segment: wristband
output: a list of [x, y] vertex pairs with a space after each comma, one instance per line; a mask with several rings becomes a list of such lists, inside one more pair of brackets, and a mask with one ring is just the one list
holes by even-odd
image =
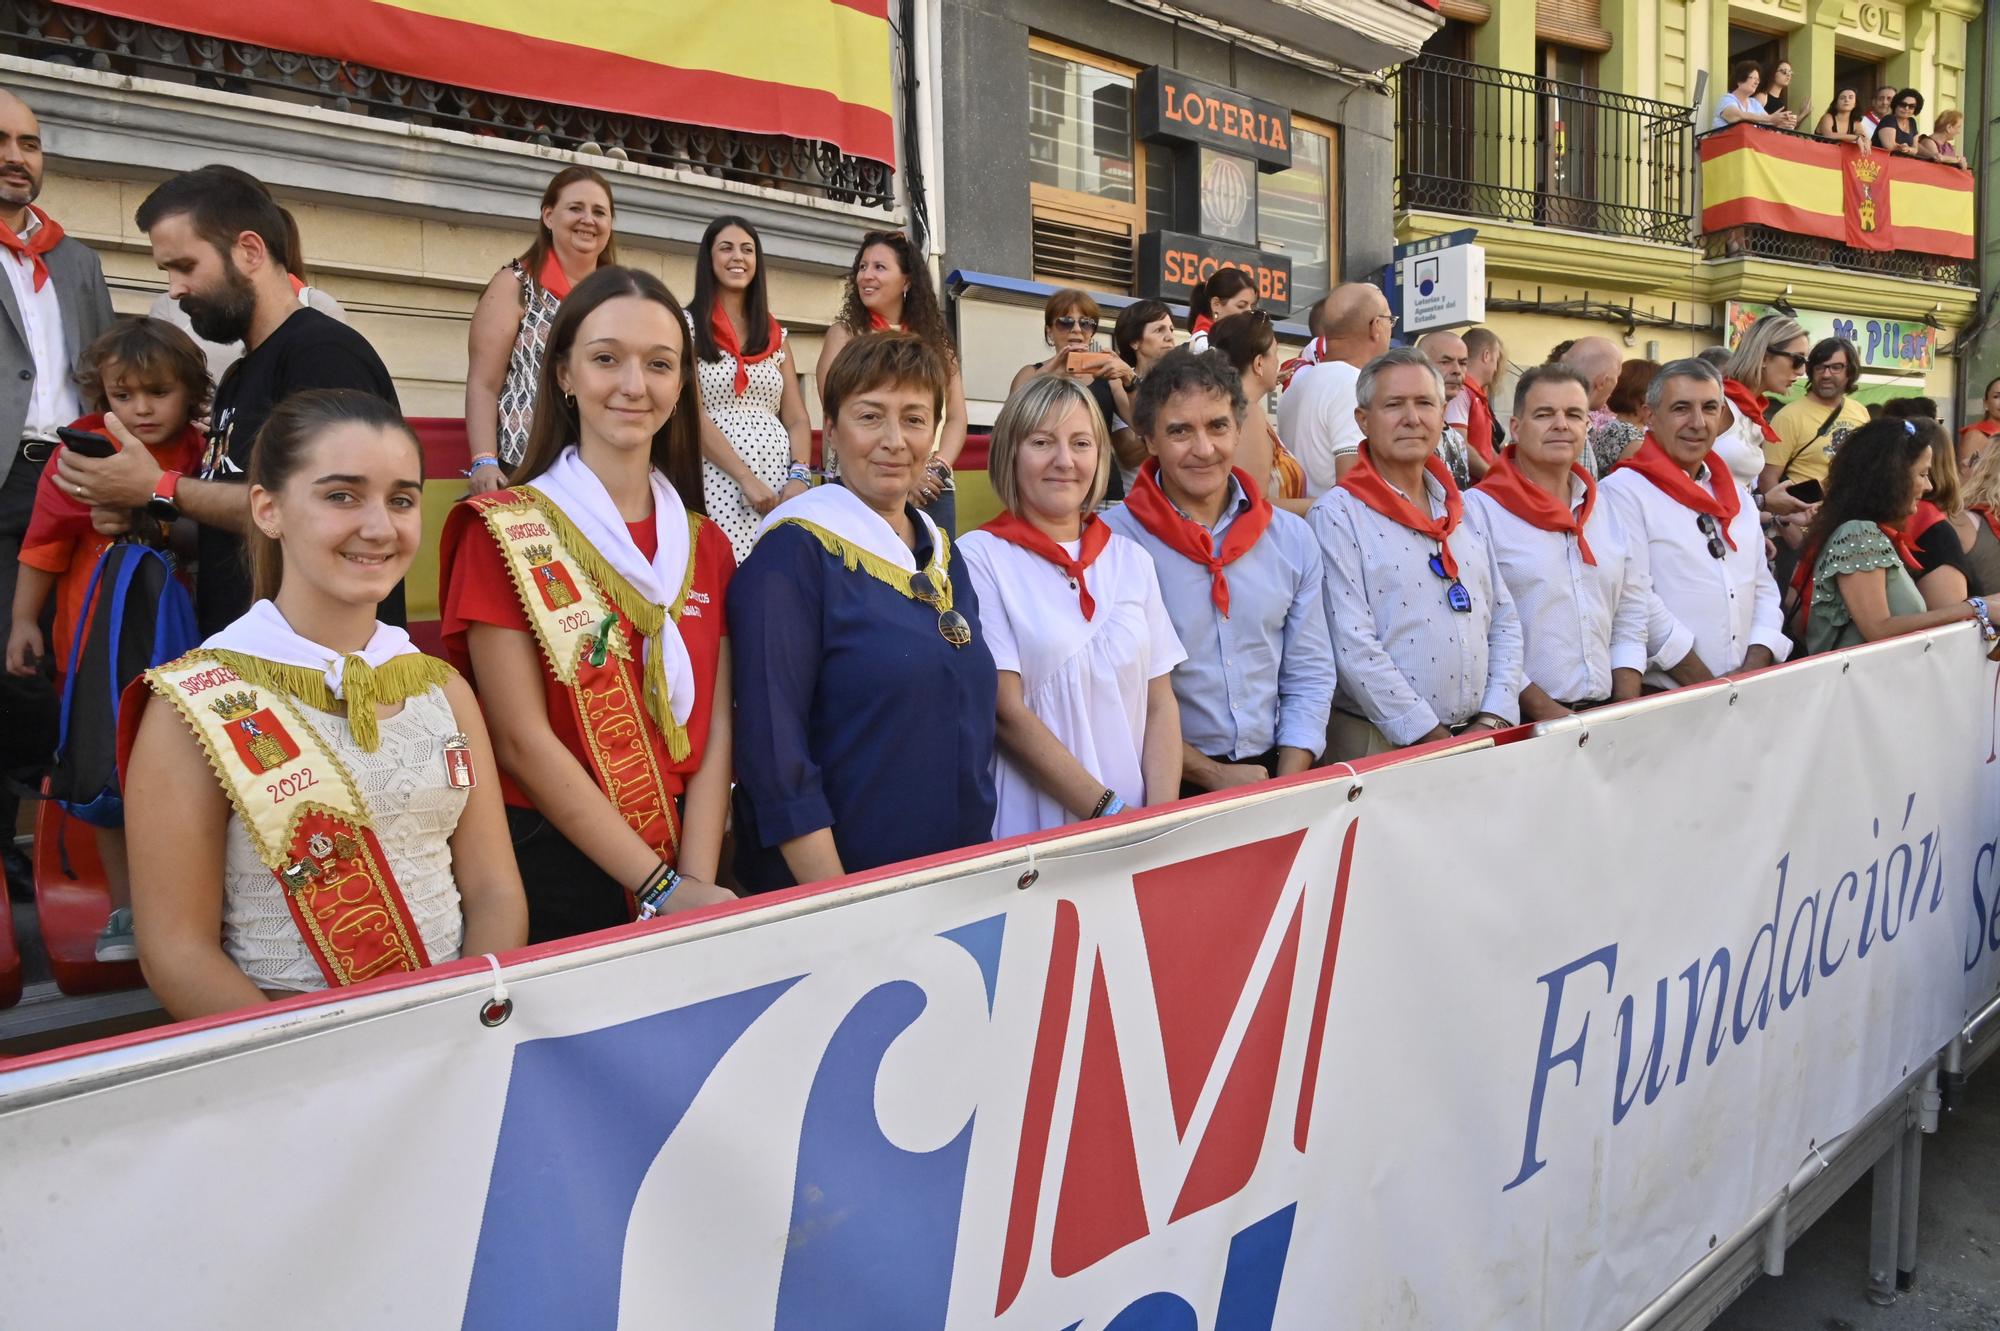
[[1105, 788], [1093, 808], [1089, 818], [1094, 819], [1105, 816], [1112, 806], [1118, 803], [1118, 797], [1113, 789]]
[[786, 483], [796, 482], [810, 487], [814, 478], [814, 473], [808, 464], [794, 461], [789, 467], [786, 478]]
[[683, 880], [673, 868], [663, 863], [635, 895], [637, 903], [636, 919], [640, 921], [651, 919], [663, 909], [667, 901]]
[[1967, 604], [1973, 609], [1984, 640], [1989, 643], [2000, 641], [2000, 628], [1996, 628], [1990, 617], [1988, 606], [1983, 597], [1974, 596], [1967, 599]]
[[473, 457], [469, 468], [462, 471], [461, 475], [469, 479], [476, 472], [484, 467], [500, 467], [499, 459], [495, 455], [486, 454]]
[[1114, 795], [1100, 815], [1102, 817], [1114, 816], [1126, 811], [1128, 807], [1123, 801]]

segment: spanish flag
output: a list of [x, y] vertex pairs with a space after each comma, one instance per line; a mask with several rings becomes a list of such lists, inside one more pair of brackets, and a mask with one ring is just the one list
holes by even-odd
[[851, 155], [894, 162], [893, 96], [887, 0], [761, 0], [735, 8], [692, 0], [604, 0], [590, 5], [554, 5], [532, 0], [80, 0], [82, 7], [121, 18], [379, 68], [398, 74], [498, 94], [637, 117], [830, 142]]

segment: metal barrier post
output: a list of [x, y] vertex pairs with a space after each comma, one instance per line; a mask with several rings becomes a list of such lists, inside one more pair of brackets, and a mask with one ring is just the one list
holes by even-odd
[[1869, 1275], [1867, 1291], [1868, 1301], [1878, 1306], [1889, 1306], [1899, 1298], [1896, 1271], [1900, 1249], [1898, 1232], [1902, 1201], [1902, 1172], [1905, 1137], [1899, 1137], [1895, 1145], [1883, 1154], [1873, 1167]]
[[1910, 1290], [1914, 1286], [1917, 1262], [1919, 1199], [1922, 1141], [1922, 1130], [1914, 1121], [1904, 1134], [1899, 1153], [1902, 1157], [1898, 1207], [1896, 1274], [1895, 1288], [1900, 1292]]

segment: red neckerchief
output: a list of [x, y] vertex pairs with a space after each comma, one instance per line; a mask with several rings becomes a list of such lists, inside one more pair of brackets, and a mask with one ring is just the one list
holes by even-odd
[[1081, 611], [1086, 621], [1093, 620], [1096, 603], [1088, 588], [1085, 576], [1087, 570], [1108, 544], [1112, 534], [1108, 524], [1094, 517], [1088, 518], [1082, 526], [1078, 554], [1073, 559], [1059, 543], [1028, 521], [1011, 512], [1004, 512], [982, 526], [981, 530], [1044, 559], [1061, 570], [1078, 592]]
[[1992, 506], [1980, 504], [1968, 506], [1968, 510], [1980, 516], [1997, 539], [2000, 539], [2000, 516], [1996, 516], [1996, 512]]
[[1467, 442], [1479, 455], [1489, 468], [1495, 464], [1496, 454], [1493, 447], [1494, 419], [1487, 391], [1468, 377], [1462, 381], [1462, 389], [1468, 396], [1467, 424], [1466, 428]]
[[1975, 430], [1992, 437], [2000, 436], [2000, 421], [1982, 420], [1965, 427], [1966, 430]]
[[905, 326], [899, 323], [892, 324], [875, 311], [868, 309], [869, 332], [896, 331], [902, 331]]
[[1597, 500], [1597, 486], [1586, 468], [1573, 464], [1571, 471], [1584, 482], [1585, 494], [1581, 515], [1574, 512], [1567, 502], [1554, 496], [1528, 479], [1515, 462], [1516, 447], [1510, 443], [1476, 488], [1488, 495], [1516, 517], [1543, 531], [1572, 533], [1575, 537], [1584, 563], [1595, 566], [1597, 562], [1585, 536], [1585, 530]]
[[560, 263], [554, 250], [550, 249], [546, 254], [537, 280], [539, 284], [559, 301], [568, 295], [572, 286], [571, 281]]
[[746, 356], [739, 347], [734, 329], [718, 300], [711, 309], [711, 331], [719, 349], [735, 358], [736, 364], [733, 386], [735, 395], [741, 397], [747, 392], [749, 384], [748, 366], [769, 358], [779, 350], [782, 344], [782, 332], [776, 318], [770, 318], [766, 346], [762, 352]]
[[1707, 489], [1700, 485], [1670, 457], [1649, 429], [1639, 450], [1618, 468], [1635, 470], [1673, 499], [1691, 510], [1717, 518], [1725, 541], [1732, 550], [1737, 548], [1729, 528], [1740, 510], [1742, 491], [1728, 471], [1709, 459], [1709, 481]]
[[1913, 542], [1919, 539], [1933, 527], [1939, 523], [1947, 520], [1945, 513], [1929, 500], [1919, 499], [1911, 518], [1907, 520], [1902, 529], [1907, 540]]
[[1448, 468], [1435, 454], [1427, 455], [1424, 466], [1426, 473], [1439, 483], [1445, 494], [1446, 512], [1442, 517], [1433, 517], [1390, 485], [1373, 465], [1371, 444], [1365, 440], [1359, 445], [1358, 460], [1338, 483], [1370, 508], [1392, 521], [1439, 543], [1441, 564], [1450, 579], [1458, 579], [1458, 567], [1447, 540], [1463, 518], [1463, 497]]
[[1177, 553], [1209, 570], [1214, 605], [1225, 618], [1229, 616], [1230, 600], [1224, 568], [1250, 550], [1262, 536], [1272, 520], [1272, 507], [1250, 475], [1237, 467], [1231, 471], [1251, 506], [1230, 525], [1218, 554], [1209, 529], [1180, 513], [1164, 493], [1158, 481], [1159, 461], [1149, 458], [1141, 467], [1133, 487], [1123, 503], [1146, 530]]
[[1909, 536], [1903, 531], [1885, 524], [1877, 524], [1879, 529], [1892, 545], [1913, 577], [1921, 576], [1922, 571], [1921, 565]]
[[29, 204], [28, 210], [41, 224], [24, 240], [10, 226], [0, 225], [0, 245], [30, 262], [33, 272], [33, 290], [39, 292], [49, 280], [50, 275], [43, 256], [62, 242], [66, 235], [61, 227], [40, 208]]
[[[1815, 587], [1815, 569], [1821, 550], [1820, 545], [1810, 545], [1803, 551], [1801, 560], [1791, 580], [1791, 585], [1798, 596], [1797, 604], [1809, 615]], [[1913, 580], [1922, 574], [1921, 566], [1909, 539], [1901, 529], [1878, 523], [1878, 528], [1896, 551]]]
[[1210, 316], [1206, 314], [1196, 316], [1191, 327], [1191, 337], [1210, 331], [1214, 327], [1214, 322]]
[[286, 276], [295, 296], [301, 296], [307, 285], [297, 276], [288, 272]]
[[1780, 436], [1766, 420], [1766, 404], [1761, 396], [1751, 391], [1747, 386], [1732, 378], [1724, 378], [1724, 389], [1726, 398], [1742, 415], [1757, 426], [1766, 442], [1775, 443], [1780, 442]]

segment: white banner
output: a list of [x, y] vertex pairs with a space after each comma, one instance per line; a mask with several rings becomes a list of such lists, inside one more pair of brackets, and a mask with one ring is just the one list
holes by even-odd
[[581, 950], [544, 949], [509, 964], [512, 1017], [490, 1030], [477, 1019], [490, 983], [476, 960], [436, 978], [0, 1071], [0, 1303], [9, 1327], [179, 1325], [262, 1331], [264, 1327], [715, 1328], [725, 1331], [1268, 1331], [1272, 1328], [1618, 1328], [1781, 1189], [1813, 1149], [1854, 1125], [2000, 986], [2000, 680], [1965, 627], [1595, 714], [1556, 734], [1343, 773], [987, 853], [903, 877], [772, 900], [740, 914]]

